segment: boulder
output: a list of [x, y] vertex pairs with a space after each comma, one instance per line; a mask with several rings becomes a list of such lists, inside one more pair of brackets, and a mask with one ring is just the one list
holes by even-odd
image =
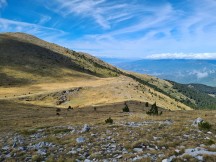
[[198, 127], [198, 124], [203, 122], [204, 120], [203, 119], [199, 117], [200, 118], [198, 118], [194, 120], [192, 125]]

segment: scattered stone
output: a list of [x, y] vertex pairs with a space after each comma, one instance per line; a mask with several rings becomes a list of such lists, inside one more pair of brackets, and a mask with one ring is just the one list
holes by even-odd
[[216, 149], [216, 144], [214, 144], [209, 147], [215, 149]]
[[73, 149], [66, 154], [77, 154], [77, 151]]
[[85, 138], [81, 137], [77, 138], [76, 141], [77, 143], [81, 143], [85, 142]]
[[119, 155], [115, 158], [119, 159], [122, 158], [122, 155]]
[[173, 124], [173, 121], [170, 119], [166, 119], [163, 124], [169, 125]]
[[176, 153], [180, 153], [180, 150], [176, 149], [175, 151]]
[[143, 152], [143, 149], [141, 148], [134, 148], [133, 151], [138, 152]]
[[186, 155], [190, 155], [196, 158], [198, 155], [206, 154], [209, 155], [216, 155], [216, 152], [207, 151], [209, 150], [202, 148], [198, 147], [196, 148], [190, 149], [186, 149], [184, 154], [182, 156]]
[[42, 155], [46, 155], [46, 150], [39, 149], [37, 152], [38, 154]]
[[2, 147], [2, 150], [9, 150], [11, 148], [9, 146], [6, 146]]
[[177, 157], [174, 155], [166, 159], [162, 160], [162, 162], [172, 162], [173, 159]]
[[84, 162], [93, 162], [91, 160], [87, 159], [85, 159]]
[[82, 133], [87, 132], [90, 130], [90, 126], [86, 124], [85, 124], [81, 131]]
[[132, 162], [133, 161], [141, 160], [143, 158], [139, 156], [136, 156], [137, 157], [133, 158]]

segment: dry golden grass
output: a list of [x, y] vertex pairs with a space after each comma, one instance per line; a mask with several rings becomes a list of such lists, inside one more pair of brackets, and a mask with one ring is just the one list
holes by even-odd
[[[191, 126], [193, 120], [200, 117], [212, 124], [212, 135], [208, 134], [208, 135], [212, 141], [216, 141], [216, 137], [212, 136], [216, 133], [216, 111], [170, 111], [164, 110], [163, 115], [159, 116], [150, 116], [146, 115], [146, 111], [149, 110], [149, 107], [145, 107], [145, 103], [134, 101], [127, 102], [131, 113], [123, 113], [124, 102], [110, 104], [97, 107], [96, 112], [93, 106], [89, 106], [81, 108], [76, 108], [69, 111], [66, 109], [61, 109], [60, 116], [56, 115], [56, 107], [49, 107], [26, 104], [17, 103], [13, 101], [5, 101], [0, 100], [0, 137], [16, 132], [27, 137], [35, 133], [41, 128], [46, 135], [46, 137], [40, 140], [64, 146], [67, 149], [63, 152], [58, 154], [59, 158], [53, 161], [60, 160], [63, 155], [63, 161], [72, 159], [66, 154], [72, 147], [77, 147], [76, 138], [80, 136], [79, 134], [68, 134], [60, 139], [57, 134], [67, 133], [69, 130], [63, 126], [72, 126], [79, 130], [87, 122], [92, 128], [90, 133], [81, 134], [89, 140], [87, 141], [95, 146], [90, 148], [90, 154], [97, 159], [101, 159], [105, 157], [93, 154], [101, 150], [101, 144], [107, 144], [100, 140], [109, 136], [115, 140], [118, 145], [123, 147], [133, 152], [133, 147], [148, 146], [155, 149], [156, 145], [159, 150], [144, 149], [144, 154], [164, 154], [166, 158], [174, 154], [176, 148], [181, 150], [180, 146], [184, 146], [186, 148], [193, 148], [205, 143], [208, 141], [203, 138], [207, 136], [206, 132], [200, 132], [195, 128]], [[141, 123], [146, 121], [150, 123], [135, 127], [131, 127], [126, 125], [127, 122], [136, 122]], [[104, 120], [110, 117], [114, 120], [114, 125], [105, 124]], [[125, 154], [122, 158], [133, 158], [138, 154]], [[168, 119], [174, 123], [170, 125], [162, 123]], [[33, 154], [35, 159], [40, 158], [38, 154]], [[213, 159], [215, 158], [206, 156], [205, 159]], [[106, 158], [113, 157], [113, 155], [107, 155]], [[96, 138], [90, 134], [96, 134], [97, 138]], [[52, 155], [48, 158], [52, 161]], [[207, 144], [205, 148], [209, 149]], [[160, 161], [161, 157], [157, 160]], [[189, 135], [188, 137], [183, 135]]]
[[[67, 81], [54, 81], [50, 83], [46, 83], [34, 84], [18, 87], [0, 88], [0, 98], [5, 99], [14, 99], [18, 102], [37, 105], [44, 106], [56, 106], [57, 99], [50, 94], [61, 92], [65, 90], [69, 90], [73, 88], [79, 87], [83, 88], [81, 90], [71, 96], [67, 96], [68, 98], [67, 102], [57, 106], [64, 108], [66, 108], [70, 105], [74, 107], [81, 107], [95, 105], [111, 104], [117, 102], [121, 102], [125, 101], [134, 100], [142, 102], [147, 102], [151, 103], [157, 102], [157, 105], [166, 109], [175, 110], [185, 109], [186, 110], [190, 110], [190, 108], [183, 104], [178, 102], [171, 98], [161, 93], [160, 93], [149, 87], [141, 84], [137, 82], [130, 78], [123, 76], [118, 77], [110, 78], [94, 78], [89, 77], [89, 79], [83, 78], [76, 78], [71, 81], [65, 80]], [[38, 99], [40, 95], [44, 95], [43, 99]]]

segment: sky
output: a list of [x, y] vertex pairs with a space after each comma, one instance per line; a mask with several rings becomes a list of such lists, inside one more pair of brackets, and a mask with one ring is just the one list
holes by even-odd
[[34, 35], [47, 41], [55, 43], [74, 50], [89, 53], [95, 56], [102, 57], [135, 58], [149, 58], [153, 59], [170, 58], [209, 59], [216, 59], [216, 0], [54, 0], [50, 1], [46, 0], [0, 0], [0, 32], [23, 32]]

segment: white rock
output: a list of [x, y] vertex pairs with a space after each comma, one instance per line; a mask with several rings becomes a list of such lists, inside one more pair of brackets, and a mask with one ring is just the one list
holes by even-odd
[[173, 159], [177, 157], [174, 155], [166, 159], [163, 159], [162, 162], [172, 162]]
[[85, 124], [81, 131], [82, 133], [87, 132], [90, 130], [90, 126], [86, 124]]
[[134, 148], [133, 151], [138, 152], [143, 152], [143, 149], [141, 148]]
[[119, 155], [115, 158], [119, 159], [122, 158], [122, 155]]
[[198, 118], [194, 120], [192, 125], [198, 127], [198, 124], [204, 121], [203, 119], [199, 117], [200, 118]]
[[46, 155], [46, 151], [44, 150], [40, 150], [40, 149], [36, 152], [41, 155]]
[[81, 143], [85, 142], [85, 138], [81, 137], [77, 138], [76, 141], [77, 143]]
[[84, 162], [93, 162], [91, 160], [87, 159], [85, 159]]
[[192, 155], [190, 156], [197, 157], [199, 155], [205, 154], [210, 155], [216, 155], [216, 152], [207, 151], [207, 150], [203, 148], [197, 147], [198, 148], [190, 149], [186, 149], [184, 154], [180, 156], [188, 155]]
[[74, 150], [72, 150], [67, 153], [68, 154], [76, 154], [78, 152]]
[[10, 149], [9, 146], [6, 146], [2, 147], [2, 150], [9, 150]]
[[215, 149], [216, 148], [216, 144], [214, 144], [209, 147]]
[[177, 149], [176, 148], [175, 152], [178, 153], [181, 151]]

